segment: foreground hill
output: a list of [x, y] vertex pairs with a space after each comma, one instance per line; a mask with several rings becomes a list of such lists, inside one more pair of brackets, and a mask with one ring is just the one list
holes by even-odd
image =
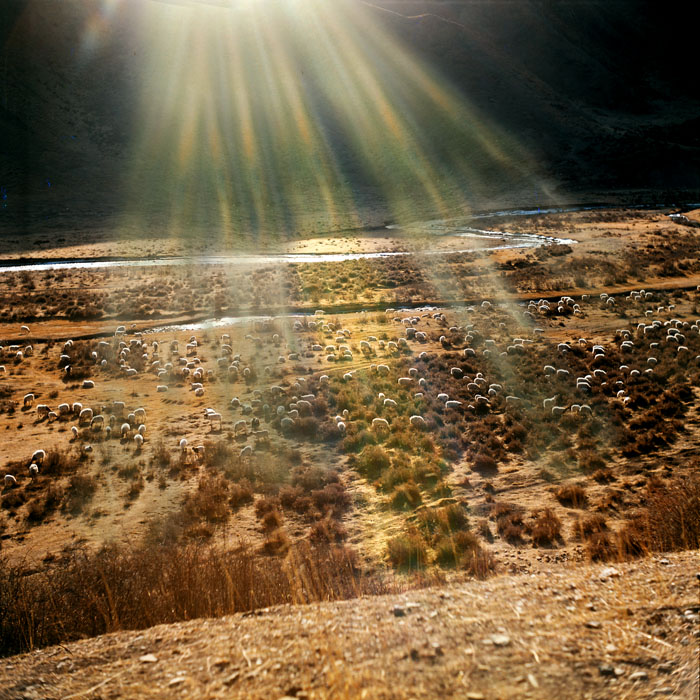
[[503, 698], [626, 698], [669, 697], [690, 699], [698, 696], [698, 561], [696, 552], [656, 557], [612, 567], [580, 565], [515, 576], [500, 576], [487, 581], [458, 581], [439, 587], [349, 601], [302, 606], [282, 606], [224, 618], [158, 626], [145, 631], [116, 633], [9, 658], [0, 668], [0, 699], [84, 697], [117, 698], [282, 698], [414, 698], [459, 697], [473, 700]]

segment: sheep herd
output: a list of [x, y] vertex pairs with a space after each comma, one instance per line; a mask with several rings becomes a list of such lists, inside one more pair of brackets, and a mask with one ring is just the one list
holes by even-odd
[[[383, 320], [360, 314], [349, 328], [317, 311], [312, 317], [255, 321], [245, 337], [224, 333], [214, 340], [192, 334], [184, 342], [163, 330], [155, 337], [119, 325], [111, 339], [92, 341], [65, 341], [57, 353], [56, 374], [67, 386], [82, 390], [81, 400], [70, 400], [65, 393], [57, 404], [37, 403], [37, 391], [24, 393], [21, 406], [26, 413], [34, 412], [37, 423], [75, 422], [70, 428], [71, 441], [78, 441], [83, 454], [91, 453], [90, 437], [117, 438], [141, 452], [147, 439], [145, 406], [127, 407], [132, 386], [154, 389], [146, 394], [159, 418], [158, 430], [187, 410], [174, 407], [176, 402], [193, 407], [204, 419], [208, 434], [220, 434], [227, 428], [233, 439], [241, 441], [240, 459], [252, 457], [257, 446], [268, 444], [272, 431], [282, 438], [298, 439], [311, 418], [328, 426], [327, 434], [345, 435], [356, 418], [346, 409], [332, 412], [340, 386], [393, 378], [395, 390], [385, 388], [375, 396], [384, 413], [370, 419], [370, 429], [379, 434], [391, 432], [393, 416], [405, 415], [410, 428], [424, 433], [433, 424], [419, 407], [438, 406], [448, 422], [451, 415], [471, 416], [510, 405], [526, 411], [537, 403], [555, 419], [568, 412], [586, 416], [597, 410], [587, 398], [602, 386], [616, 402], [629, 403], [629, 385], [639, 377], [660, 372], [664, 364], [675, 361], [695, 374], [700, 363], [700, 322], [674, 318], [675, 304], [656, 304], [657, 295], [649, 290], [633, 291], [618, 301], [612, 295], [532, 301], [516, 306], [488, 302], [447, 312], [433, 308], [419, 311], [387, 309]], [[611, 341], [587, 339], [548, 341], [545, 324], [561, 319], [584, 316], [595, 303], [602, 313], [614, 314], [624, 305], [628, 324], [615, 330]], [[522, 381], [509, 382], [507, 370], [489, 379], [489, 366], [513, 367], [535, 352], [549, 356], [538, 375], [529, 379], [542, 395], [524, 390]], [[200, 463], [206, 448], [195, 435], [181, 435], [171, 448]], [[0, 355], [19, 363], [34, 355], [32, 345], [0, 347]], [[122, 397], [85, 406], [85, 391], [98, 395], [104, 390], [122, 392]], [[443, 374], [431, 368], [431, 362], [441, 354], [454, 359]], [[30, 459], [29, 476], [41, 472], [41, 449]], [[583, 358], [584, 373], [574, 374], [568, 357]], [[5, 474], [5, 486], [15, 485], [16, 475]], [[623, 357], [612, 373], [609, 361]], [[460, 319], [459, 324], [448, 322], [447, 313]]]

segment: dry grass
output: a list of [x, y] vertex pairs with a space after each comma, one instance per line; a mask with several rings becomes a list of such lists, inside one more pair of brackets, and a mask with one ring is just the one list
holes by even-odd
[[698, 549], [700, 545], [700, 475], [693, 473], [667, 484], [661, 483], [652, 483], [647, 488], [646, 506], [635, 514], [621, 529], [618, 534], [618, 555], [622, 558], [631, 558], [651, 552], [664, 552], [689, 549]]
[[[44, 646], [125, 629], [140, 629], [159, 624], [203, 617], [212, 617], [284, 603], [307, 603], [312, 601], [344, 599], [364, 594], [386, 592], [386, 585], [362, 575], [350, 550], [333, 546], [287, 545], [285, 558], [260, 558], [247, 548], [227, 552], [210, 545], [191, 543], [184, 546], [148, 546], [132, 549], [116, 546], [106, 547], [94, 553], [79, 550], [40, 572], [0, 562], [0, 655], [14, 654]], [[279, 553], [278, 537], [270, 547]]]

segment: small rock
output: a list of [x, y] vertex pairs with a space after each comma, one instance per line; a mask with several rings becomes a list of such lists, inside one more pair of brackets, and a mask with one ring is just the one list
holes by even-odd
[[634, 681], [648, 681], [648, 674], [644, 671], [638, 671], [633, 673], [629, 676], [629, 680]]
[[156, 663], [158, 660], [156, 656], [152, 654], [146, 654], [139, 657], [139, 661], [143, 663]]
[[673, 688], [666, 686], [662, 687], [660, 687], [653, 690], [651, 694], [658, 695], [672, 695], [674, 692]]
[[393, 613], [395, 617], [402, 617], [406, 615], [406, 611], [403, 607], [399, 605], [395, 605], [393, 609]]
[[527, 677], [527, 678], [529, 682], [533, 688], [539, 688], [539, 684], [535, 677], [532, 673], [529, 673]]
[[230, 660], [222, 658], [220, 658], [215, 660], [212, 664], [213, 667], [220, 669], [230, 664]]
[[625, 674], [625, 670], [621, 667], [615, 667], [614, 669], [614, 673], [616, 677], [620, 677], [624, 675]]
[[611, 578], [621, 577], [620, 571], [613, 567], [607, 567], [601, 571], [598, 578], [602, 581], [606, 581]]
[[659, 560], [659, 563], [662, 565], [669, 565], [670, 563], [670, 562], [667, 558], [663, 558]]
[[592, 629], [598, 629], [601, 627], [601, 623], [598, 621], [592, 620], [585, 622], [585, 626]]
[[485, 696], [482, 693], [478, 692], [468, 692], [466, 696], [466, 700], [485, 700]]
[[612, 644], [608, 644], [605, 648], [606, 652], [611, 654], [617, 651], [617, 650], [616, 646]]
[[185, 682], [186, 678], [182, 676], [178, 676], [170, 680], [168, 684], [169, 687], [178, 685], [184, 682]]
[[416, 661], [420, 659], [420, 655], [418, 650], [414, 648], [412, 648], [410, 652], [410, 656], [413, 661]]
[[496, 646], [502, 647], [510, 645], [511, 641], [510, 637], [506, 635], [502, 634], [491, 635], [491, 642]]
[[598, 669], [601, 676], [614, 676], [615, 670], [612, 665], [606, 664], [601, 664]]

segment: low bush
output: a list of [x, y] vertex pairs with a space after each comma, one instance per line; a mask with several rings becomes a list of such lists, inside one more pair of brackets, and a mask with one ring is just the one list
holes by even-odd
[[564, 485], [557, 489], [555, 493], [556, 498], [562, 505], [573, 508], [585, 508], [587, 504], [587, 497], [584, 488], [578, 485], [572, 484], [568, 485]]
[[426, 543], [418, 532], [410, 532], [396, 537], [389, 540], [387, 547], [387, 551], [390, 562], [394, 568], [404, 571], [419, 570], [425, 568], [428, 562], [428, 549]]
[[529, 526], [529, 532], [534, 545], [539, 546], [543, 546], [550, 545], [560, 538], [562, 525], [561, 521], [551, 508], [546, 508], [533, 514], [533, 521]]

